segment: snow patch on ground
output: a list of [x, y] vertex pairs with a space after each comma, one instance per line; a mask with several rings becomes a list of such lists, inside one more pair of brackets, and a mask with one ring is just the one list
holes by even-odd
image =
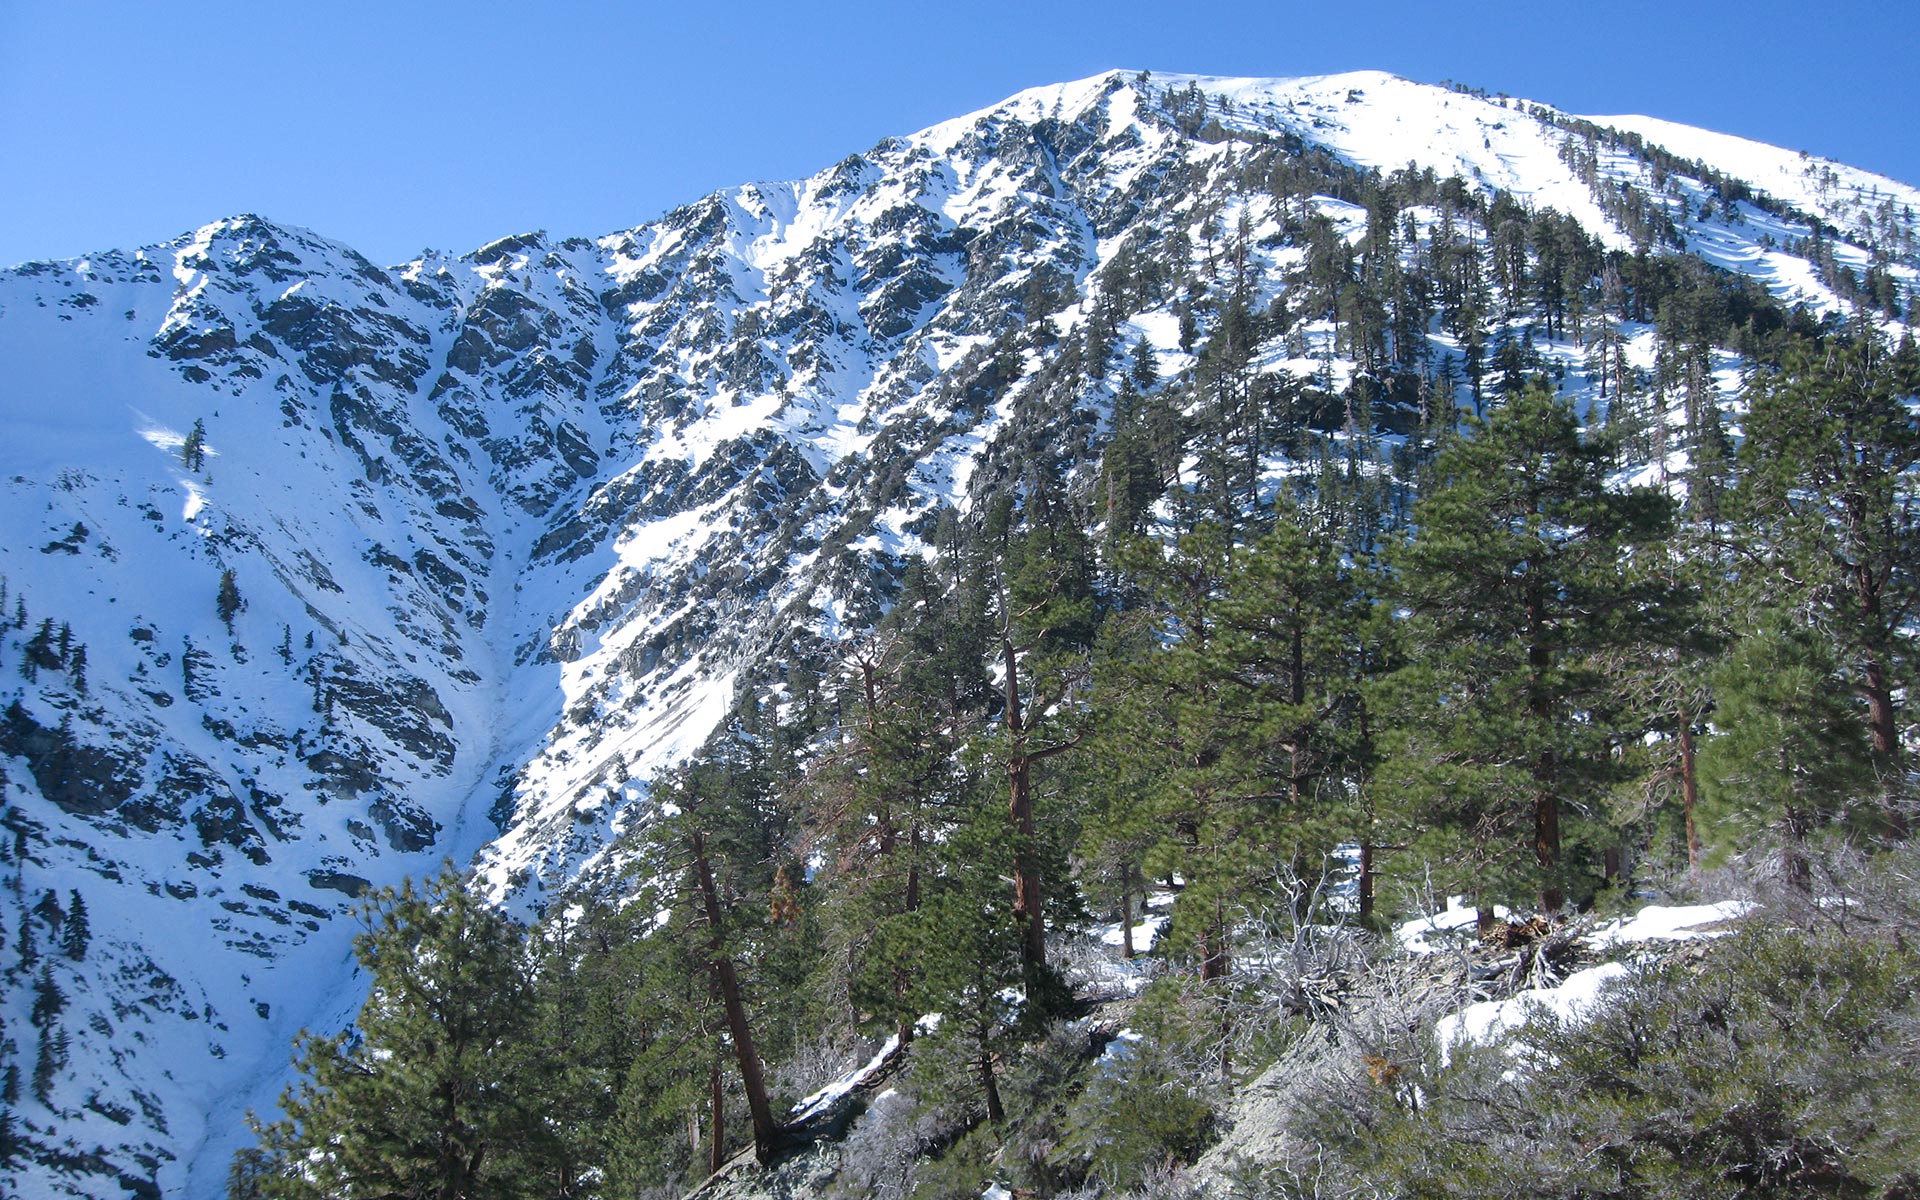
[[[1439, 913], [1416, 918], [1401, 925], [1395, 930], [1395, 939], [1402, 948], [1415, 955], [1431, 954], [1459, 945], [1464, 937], [1471, 937], [1477, 923], [1477, 909], [1465, 903], [1463, 897], [1448, 898], [1447, 908]], [[1511, 915], [1506, 908], [1496, 905], [1492, 912], [1497, 920], [1506, 920]]]
[[[1528, 989], [1507, 998], [1477, 1003], [1437, 1021], [1434, 1032], [1444, 1061], [1453, 1049], [1466, 1044], [1488, 1044], [1537, 1016], [1549, 1016], [1566, 1023], [1585, 1019], [1605, 1003], [1607, 986], [1630, 973], [1628, 965], [1614, 961], [1572, 973], [1557, 987]], [[1587, 936], [1594, 947], [1607, 948], [1657, 941], [1683, 941], [1722, 936], [1727, 930], [1715, 927], [1749, 914], [1756, 906], [1744, 901], [1724, 901], [1719, 903], [1687, 906], [1646, 906], [1633, 916], [1606, 923]]]
[[1628, 973], [1625, 964], [1610, 963], [1573, 973], [1559, 987], [1528, 989], [1503, 1000], [1480, 1002], [1436, 1022], [1435, 1033], [1444, 1063], [1453, 1049], [1465, 1045], [1490, 1043], [1504, 1033], [1518, 1028], [1535, 1016], [1551, 1016], [1567, 1022], [1581, 1020], [1601, 1003], [1604, 986]]
[[1654, 941], [1680, 941], [1721, 936], [1727, 930], [1707, 928], [1735, 920], [1753, 911], [1756, 906], [1745, 901], [1723, 901], [1712, 904], [1685, 906], [1647, 906], [1632, 918], [1622, 918], [1600, 926], [1587, 935], [1588, 942], [1598, 948]]

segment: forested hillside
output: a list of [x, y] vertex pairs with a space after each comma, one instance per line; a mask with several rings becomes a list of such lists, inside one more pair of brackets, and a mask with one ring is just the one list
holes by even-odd
[[[530, 235], [384, 270], [317, 236], [237, 218], [162, 247], [15, 270], [0, 301], [0, 351], [41, 404], [9, 453], [0, 666], [16, 675], [4, 719], [7, 1178], [48, 1194], [669, 1195], [747, 1151], [828, 1195], [1129, 1194], [1227, 1178], [1237, 1104], [1311, 1038], [1342, 1049], [1351, 1090], [1303, 1105], [1419, 1145], [1441, 1004], [1524, 982], [1399, 977], [1388, 929], [1459, 896], [1491, 938], [1526, 941], [1648, 900], [1765, 894], [1784, 925], [1735, 953], [1850, 979], [1873, 1053], [1911, 1053], [1904, 917], [1862, 934], [1857, 963], [1801, 920], [1842, 889], [1888, 890], [1913, 814], [1919, 264], [1911, 187], [1732, 138], [1714, 163], [1679, 157], [1631, 118], [1602, 124], [1520, 101], [1366, 74], [1289, 82], [1117, 74], [1042, 90], [852, 157], [805, 182], [742, 187], [597, 241]], [[1899, 1141], [1781, 1120], [1748, 1139], [1794, 1150], [1843, 1195], [1895, 1195]], [[1313, 1133], [1354, 1194], [1425, 1194], [1409, 1166]], [[172, 947], [154, 936], [156, 908], [208, 924], [218, 946]], [[1300, 1157], [1249, 1165], [1261, 1188], [1313, 1192]], [[271, 1110], [287, 1038], [305, 1026], [285, 1123]], [[801, 1103], [881, 1051], [884, 1080]], [[1607, 1194], [1571, 1168], [1545, 1195]]]

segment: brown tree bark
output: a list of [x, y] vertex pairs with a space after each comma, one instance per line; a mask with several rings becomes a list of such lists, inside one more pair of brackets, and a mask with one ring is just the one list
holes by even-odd
[[1008, 740], [1007, 760], [1009, 820], [1020, 842], [1012, 866], [1014, 889], [1014, 915], [1022, 933], [1022, 968], [1030, 979], [1046, 968], [1043, 891], [1040, 870], [1031, 848], [1036, 829], [1033, 806], [1032, 765], [1043, 755], [1030, 750], [1030, 731], [1022, 701], [1018, 671], [1019, 655], [1009, 630], [1001, 631], [1004, 671], [1002, 724]]
[[717, 979], [752, 1122], [756, 1157], [764, 1165], [770, 1165], [776, 1150], [779, 1128], [770, 1108], [762, 1064], [753, 1040], [734, 963], [725, 950], [722, 914], [702, 831], [694, 830], [690, 836], [696, 878], [710, 930], [711, 965]]
[[1001, 1097], [999, 1092], [991, 1054], [983, 1051], [978, 1064], [988, 1113], [989, 1120], [996, 1125], [1004, 1123], [1005, 1114]]
[[1680, 756], [1679, 768], [1689, 872], [1699, 872], [1703, 847], [1697, 826], [1696, 807], [1699, 797], [1699, 785], [1695, 741], [1691, 716], [1682, 719], [1678, 737]]
[[[1557, 795], [1557, 757], [1550, 749], [1539, 752], [1533, 767], [1535, 793], [1533, 798], [1534, 850], [1542, 881], [1540, 904], [1543, 914], [1551, 915], [1565, 905], [1564, 892], [1551, 880], [1561, 858], [1562, 843]], [[1545, 599], [1539, 579], [1529, 579], [1526, 606], [1529, 674], [1529, 705], [1533, 719], [1543, 724], [1552, 722], [1551, 702], [1546, 691], [1545, 678], [1552, 665], [1552, 652], [1546, 641]]]
[[718, 1062], [710, 1065], [709, 1120], [710, 1135], [708, 1151], [709, 1174], [717, 1174], [725, 1161], [725, 1099], [723, 1081]]
[[1363, 924], [1370, 919], [1374, 909], [1374, 843], [1368, 838], [1360, 843], [1359, 877], [1357, 882], [1358, 896], [1358, 916]]

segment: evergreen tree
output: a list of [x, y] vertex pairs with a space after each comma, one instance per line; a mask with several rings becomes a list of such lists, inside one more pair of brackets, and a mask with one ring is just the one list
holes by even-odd
[[[703, 1169], [711, 1174], [733, 1151], [727, 1135], [735, 1096], [724, 1084], [729, 1065], [714, 1008], [709, 940], [687, 897], [682, 851], [656, 832], [645, 839], [646, 883], [613, 917], [603, 953], [589, 954], [580, 982], [588, 989], [586, 1011], [600, 1017], [611, 1056], [607, 1064], [619, 1071], [610, 1119], [597, 1129], [584, 1125], [570, 1135], [599, 1150], [590, 1160], [602, 1163], [612, 1195], [629, 1196], [663, 1188], [680, 1190]], [[569, 1013], [556, 1012], [550, 1028], [562, 1037], [555, 1049], [574, 1040]], [[668, 872], [654, 872], [668, 852], [676, 858]], [[587, 905], [586, 920], [592, 921], [593, 905]]]
[[76, 891], [70, 891], [70, 900], [60, 937], [61, 950], [70, 959], [77, 961], [83, 960], [90, 942], [91, 934], [86, 906], [80, 894]]
[[943, 1042], [962, 1047], [970, 1078], [960, 1086], [976, 1095], [987, 1120], [1000, 1125], [1008, 1117], [1001, 1097], [999, 1062], [1019, 1032], [1039, 1018], [1041, 998], [1022, 988], [1034, 978], [1025, 961], [1026, 923], [1020, 919], [997, 866], [1019, 855], [1015, 834], [984, 795], [976, 795], [965, 820], [941, 846], [942, 870], [930, 885], [916, 924], [919, 971], [915, 995], [920, 1011], [941, 1014], [937, 1036]]
[[1167, 766], [1162, 752], [1165, 711], [1160, 695], [1142, 682], [1139, 664], [1160, 650], [1156, 613], [1144, 608], [1116, 615], [1105, 622], [1093, 654], [1089, 714], [1090, 734], [1073, 758], [1068, 772], [1078, 782], [1073, 792], [1081, 809], [1080, 840], [1075, 850], [1081, 889], [1092, 903], [1119, 910], [1123, 956], [1130, 959], [1143, 948], [1134, 944], [1134, 898], [1146, 899], [1145, 858], [1162, 834], [1154, 803]]
[[[649, 870], [676, 883], [668, 903], [682, 914], [687, 936], [700, 951], [691, 962], [708, 980], [715, 1048], [725, 1050], [746, 1103], [756, 1157], [769, 1164], [782, 1146], [782, 1127], [774, 1112], [761, 1047], [766, 1026], [754, 1018], [755, 1004], [748, 991], [757, 981], [771, 991], [797, 982], [804, 966], [782, 951], [790, 949], [775, 892], [789, 837], [784, 827], [785, 815], [770, 804], [774, 788], [750, 730], [737, 725], [710, 747], [709, 757], [667, 781], [656, 793], [675, 815], [659, 824], [650, 837]], [[718, 1074], [713, 1075], [713, 1163], [717, 1166], [724, 1143]]]
[[290, 1197], [506, 1197], [544, 1194], [544, 1181], [525, 1178], [524, 1165], [554, 1136], [543, 1120], [543, 1094], [536, 1067], [522, 1056], [532, 1016], [532, 998], [521, 930], [491, 907], [450, 867], [417, 889], [411, 881], [375, 895], [365, 910], [355, 953], [370, 979], [370, 993], [353, 1028], [335, 1037], [301, 1036], [296, 1063], [302, 1079], [281, 1097], [286, 1118], [261, 1128], [261, 1149], [272, 1165], [268, 1194]]
[[57, 637], [52, 619], [46, 617], [25, 644], [20, 669], [22, 676], [31, 682], [37, 679], [38, 670], [60, 670], [64, 664], [57, 648]]
[[1030, 993], [1048, 992], [1045, 944], [1046, 888], [1036, 812], [1037, 772], [1045, 762], [1071, 749], [1082, 735], [1071, 726], [1071, 707], [1062, 702], [1086, 679], [1088, 650], [1098, 623], [1091, 548], [1079, 523], [1069, 514], [1048, 511], [1061, 502], [1042, 491], [1031, 498], [1026, 529], [1015, 535], [1003, 527], [1011, 519], [1006, 507], [989, 522], [1004, 528], [988, 530], [995, 575], [995, 622], [1002, 692], [995, 746], [1008, 779], [1008, 814], [1016, 855], [1012, 865], [1015, 915], [1024, 930], [1022, 949]]
[[182, 443], [181, 456], [183, 466], [190, 471], [199, 471], [204, 468], [206, 431], [203, 419], [197, 418], [190, 432]]
[[1326, 852], [1357, 829], [1351, 802], [1365, 769], [1369, 745], [1359, 687], [1371, 639], [1369, 606], [1329, 538], [1309, 533], [1298, 511], [1282, 504], [1271, 530], [1251, 546], [1233, 547], [1221, 525], [1201, 525], [1148, 565], [1169, 644], [1163, 651], [1138, 653], [1123, 669], [1123, 693], [1149, 697], [1146, 720], [1129, 735], [1158, 750], [1159, 766], [1126, 757], [1158, 776], [1154, 804], [1160, 837], [1146, 860], [1154, 874], [1185, 880], [1175, 913], [1174, 944], [1195, 954], [1204, 979], [1226, 974], [1230, 965], [1229, 933], [1252, 893], [1283, 871], [1317, 877]]
[[1408, 663], [1390, 676], [1385, 696], [1395, 718], [1385, 794], [1397, 797], [1403, 823], [1422, 834], [1444, 885], [1490, 900], [1534, 892], [1545, 910], [1558, 910], [1584, 864], [1566, 859], [1565, 820], [1598, 810], [1615, 765], [1609, 748], [1618, 714], [1598, 656], [1623, 646], [1667, 643], [1687, 617], [1682, 596], [1663, 578], [1634, 564], [1671, 531], [1670, 503], [1652, 490], [1608, 488], [1613, 448], [1604, 438], [1583, 438], [1573, 411], [1560, 399], [1537, 389], [1517, 396], [1440, 452], [1426, 493], [1413, 508], [1413, 534], [1388, 552], [1395, 595], [1410, 613], [1405, 629]]
[[51, 965], [43, 964], [34, 986], [34, 998], [30, 1012], [30, 1021], [36, 1028], [44, 1030], [56, 1024], [69, 1001], [51, 974]]
[[1849, 688], [1861, 701], [1861, 717], [1890, 788], [1903, 767], [1901, 701], [1913, 682], [1916, 651], [1914, 620], [1920, 613], [1920, 517], [1920, 421], [1912, 402], [1920, 387], [1920, 353], [1908, 339], [1892, 352], [1874, 338], [1862, 337], [1849, 344], [1790, 346], [1777, 370], [1759, 370], [1748, 387], [1750, 406], [1734, 504], [1744, 526], [1750, 580], [1776, 604], [1795, 603], [1837, 649]]
[[234, 571], [229, 568], [223, 570], [220, 577], [216, 599], [216, 612], [232, 635], [234, 618], [246, 605], [239, 592]]
[[66, 1065], [69, 1046], [69, 1037], [64, 1029], [54, 1026], [44, 1026], [40, 1029], [37, 1053], [32, 1079], [32, 1093], [39, 1102], [49, 1108], [53, 1107], [52, 1087], [55, 1077]]
[[1831, 645], [1805, 625], [1773, 611], [1736, 644], [1713, 674], [1716, 695], [1715, 733], [1702, 747], [1703, 798], [1724, 852], [1771, 842], [1779, 847], [1788, 881], [1803, 892], [1812, 888], [1810, 841], [1819, 830], [1842, 824], [1873, 779], [1873, 749], [1848, 697]]
[[919, 692], [905, 663], [909, 642], [923, 636], [911, 626], [938, 617], [921, 608], [897, 609], [878, 640], [848, 655], [852, 695], [848, 707], [853, 716], [840, 747], [809, 774], [812, 849], [823, 858], [824, 913], [836, 946], [827, 969], [842, 979], [825, 985], [860, 1011], [888, 1020], [904, 1042], [913, 1035], [911, 931], [929, 869], [929, 849], [948, 824], [957, 732], [943, 715], [938, 696]]

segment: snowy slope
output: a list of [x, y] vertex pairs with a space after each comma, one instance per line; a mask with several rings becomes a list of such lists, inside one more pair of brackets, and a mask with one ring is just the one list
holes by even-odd
[[[0, 867], [4, 1036], [34, 1161], [0, 1182], [17, 1194], [218, 1196], [245, 1109], [271, 1106], [295, 1029], [337, 1027], [354, 1008], [352, 894], [452, 860], [477, 862], [503, 902], [531, 910], [581, 872], [605, 868], [616, 835], [647, 816], [647, 780], [696, 751], [745, 690], [780, 698], [776, 659], [832, 660], [832, 646], [871, 624], [944, 515], [965, 514], [1040, 451], [1085, 474], [1133, 342], [1152, 344], [1165, 388], [1195, 367], [1181, 334], [1185, 284], [1241, 272], [1256, 311], [1285, 310], [1301, 289], [1303, 209], [1357, 245], [1368, 214], [1335, 194], [1282, 199], [1263, 182], [1286, 159], [1316, 149], [1350, 169], [1421, 171], [1569, 215], [1609, 249], [1641, 248], [1617, 216], [1623, 185], [1670, 220], [1687, 249], [1821, 315], [1848, 306], [1792, 244], [1828, 221], [1835, 260], [1916, 285], [1908, 188], [1778, 151], [1637, 118], [1605, 118], [1778, 200], [1706, 206], [1715, 189], [1540, 108], [1366, 73], [1277, 82], [1116, 73], [1041, 89], [852, 156], [802, 181], [745, 185], [597, 240], [512, 236], [471, 253], [381, 268], [314, 233], [238, 216], [154, 247], [22, 267], [0, 276], [0, 619], [0, 796], [13, 834]], [[1252, 356], [1258, 371], [1340, 386], [1359, 372], [1329, 319], [1299, 314]], [[48, 952], [79, 894], [93, 935], [82, 958]], [[28, 1016], [44, 977], [69, 1003], [46, 1030]], [[1442, 217], [1413, 207], [1408, 255], [1422, 254]], [[1581, 386], [1581, 348], [1562, 339], [1542, 350]], [[30, 1084], [56, 1029], [67, 1034], [41, 1097]], [[243, 604], [227, 627], [216, 601], [228, 571]], [[1651, 362], [1650, 333], [1625, 329], [1636, 362]]]

